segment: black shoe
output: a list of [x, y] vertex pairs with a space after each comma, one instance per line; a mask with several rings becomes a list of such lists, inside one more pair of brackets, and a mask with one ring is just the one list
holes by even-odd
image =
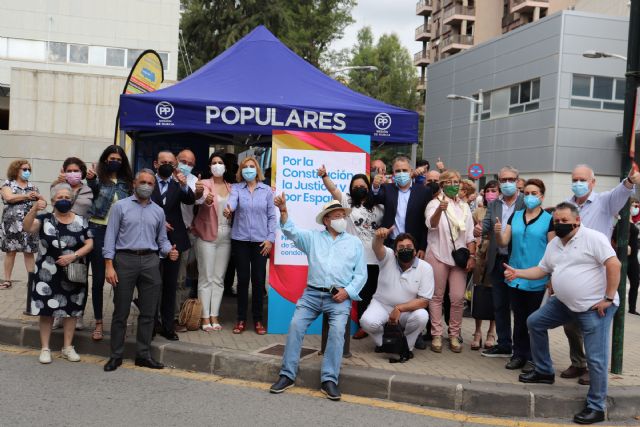
[[521, 372], [526, 374], [534, 371], [535, 370], [535, 366], [533, 362], [528, 360], [522, 369]]
[[115, 371], [118, 367], [122, 365], [122, 359], [120, 358], [110, 358], [104, 366], [104, 371], [106, 372], [110, 372]]
[[170, 341], [177, 341], [180, 339], [179, 338], [175, 331], [162, 331], [160, 334], [161, 336]]
[[376, 346], [374, 350], [375, 353], [384, 353], [383, 347], [381, 346]]
[[136, 358], [135, 360], [135, 364], [136, 366], [145, 367], [152, 369], [163, 369], [164, 365], [161, 363], [156, 361], [150, 357], [148, 358]]
[[506, 369], [511, 370], [515, 370], [520, 369], [524, 367], [526, 363], [526, 360], [520, 357], [516, 356], [515, 356], [510, 359], [510, 360], [505, 366]]
[[629, 313], [635, 315], [640, 315], [639, 311], [638, 313], [635, 309], [633, 310], [629, 310]]
[[605, 417], [604, 411], [600, 411], [589, 408], [585, 408], [579, 413], [574, 415], [573, 422], [580, 424], [591, 424], [599, 422], [604, 421]]
[[483, 351], [481, 353], [482, 356], [487, 357], [497, 358], [498, 357], [508, 358], [512, 356], [512, 352], [509, 350], [500, 349], [498, 346], [495, 346], [491, 348]]
[[414, 346], [416, 349], [425, 350], [427, 347], [427, 343], [423, 336], [424, 335], [418, 335], [416, 342], [415, 342]]
[[524, 373], [519, 375], [519, 381], [525, 383], [531, 383], [552, 384], [555, 382], [555, 374], [545, 374], [539, 373], [535, 370], [529, 373]]
[[330, 381], [324, 381], [321, 386], [321, 390], [327, 397], [329, 399], [333, 401], [339, 401], [341, 398], [341, 394], [337, 386], [334, 382]]
[[271, 386], [270, 391], [270, 393], [278, 394], [283, 392], [288, 389], [294, 386], [295, 382], [284, 375], [280, 375], [279, 380]]

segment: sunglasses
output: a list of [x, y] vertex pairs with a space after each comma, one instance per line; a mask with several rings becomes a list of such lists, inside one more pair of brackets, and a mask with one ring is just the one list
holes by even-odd
[[22, 171], [29, 171], [30, 173], [31, 169], [32, 168], [21, 168]]

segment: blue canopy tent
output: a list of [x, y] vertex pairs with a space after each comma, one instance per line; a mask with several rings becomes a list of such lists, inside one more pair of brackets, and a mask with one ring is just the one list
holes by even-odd
[[231, 47], [190, 76], [170, 87], [144, 94], [121, 95], [119, 114], [121, 130], [136, 139], [162, 134], [165, 139], [173, 135], [184, 138], [185, 132], [195, 138], [207, 134], [241, 134], [270, 135], [273, 129], [301, 130], [317, 132], [333, 132], [370, 135], [373, 141], [391, 143], [418, 143], [418, 116], [416, 112], [396, 107], [355, 92], [326, 75], [290, 50], [263, 26], [259, 26]]

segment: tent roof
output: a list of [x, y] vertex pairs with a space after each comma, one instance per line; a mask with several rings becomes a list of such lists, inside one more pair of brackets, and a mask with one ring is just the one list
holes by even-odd
[[272, 129], [285, 129], [370, 134], [373, 140], [416, 143], [418, 139], [418, 116], [416, 112], [389, 105], [354, 91], [326, 75], [290, 50], [263, 26], [259, 26], [227, 50], [188, 77], [172, 86], [147, 94], [120, 95], [120, 126], [127, 131], [157, 131], [161, 129], [174, 132], [209, 132], [270, 133]]

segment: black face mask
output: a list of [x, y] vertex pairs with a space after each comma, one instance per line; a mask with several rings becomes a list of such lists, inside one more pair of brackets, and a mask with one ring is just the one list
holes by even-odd
[[436, 182], [431, 182], [426, 184], [427, 187], [430, 188], [432, 195], [435, 195], [440, 189], [440, 187], [438, 183]]
[[164, 179], [169, 178], [173, 172], [174, 168], [171, 164], [163, 164], [158, 167], [158, 174]]
[[367, 197], [368, 191], [366, 188], [360, 187], [356, 187], [351, 191], [350, 195], [353, 200], [358, 203], [362, 201]]
[[108, 172], [118, 172], [121, 166], [121, 162], [120, 161], [112, 160], [113, 161], [108, 161], [106, 165], [106, 168]]
[[577, 224], [576, 224], [554, 223], [554, 230], [557, 236], [561, 238], [565, 237], [573, 231], [573, 230], [579, 225]]
[[402, 263], [406, 264], [412, 261], [414, 257], [414, 249], [410, 248], [404, 248], [399, 250], [398, 251], [398, 255], [397, 253], [398, 260]]

